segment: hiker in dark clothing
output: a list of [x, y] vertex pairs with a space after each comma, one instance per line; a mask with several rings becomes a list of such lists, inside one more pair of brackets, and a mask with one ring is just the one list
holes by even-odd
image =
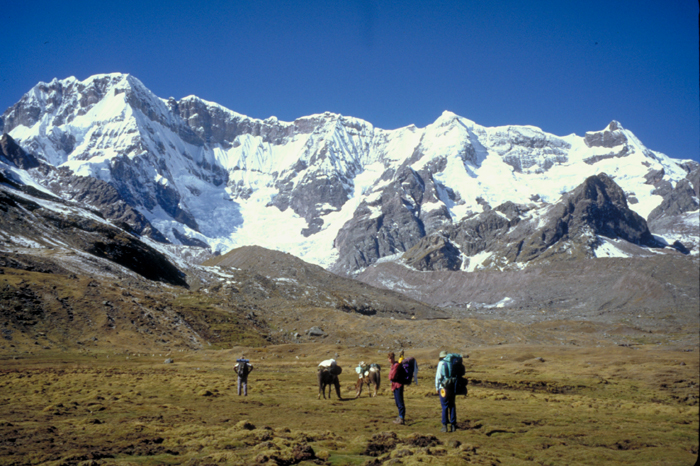
[[237, 364], [233, 367], [238, 376], [237, 387], [237, 393], [240, 397], [242, 390], [245, 397], [248, 393], [247, 386], [248, 388], [247, 381], [248, 375], [253, 371], [253, 365], [247, 360], [242, 357], [237, 360]]
[[456, 431], [456, 416], [455, 397], [456, 395], [454, 390], [446, 390], [443, 383], [446, 377], [446, 363], [444, 359], [448, 354], [446, 351], [442, 351], [439, 356], [439, 361], [437, 366], [435, 382], [436, 389], [439, 395], [442, 409], [442, 425], [441, 432], [452, 432]]
[[406, 379], [403, 367], [395, 359], [395, 354], [391, 352], [387, 355], [391, 366], [389, 374], [389, 378], [391, 382], [391, 389], [393, 393], [399, 416], [392, 422], [402, 425], [405, 424], [405, 410], [406, 412], [404, 401], [404, 385], [400, 382]]

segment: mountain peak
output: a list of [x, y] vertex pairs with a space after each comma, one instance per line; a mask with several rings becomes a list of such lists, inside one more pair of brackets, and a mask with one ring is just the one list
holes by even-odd
[[584, 141], [588, 147], [600, 147], [611, 148], [625, 144], [628, 140], [626, 132], [620, 123], [614, 120], [609, 123], [609, 124], [603, 131], [587, 132], [585, 133]]
[[442, 124], [450, 122], [456, 119], [461, 118], [458, 115], [450, 111], [446, 110], [442, 112], [440, 116], [436, 119], [435, 124]]
[[622, 130], [624, 129], [621, 124], [617, 121], [616, 120], [612, 120], [607, 127], [606, 130], [613, 131]]

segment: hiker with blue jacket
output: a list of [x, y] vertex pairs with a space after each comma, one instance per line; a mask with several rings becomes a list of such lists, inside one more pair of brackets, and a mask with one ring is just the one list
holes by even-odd
[[435, 381], [436, 390], [439, 396], [442, 409], [442, 425], [441, 432], [452, 432], [456, 431], [456, 412], [455, 401], [456, 391], [447, 386], [447, 382], [449, 371], [445, 358], [450, 354], [443, 350], [439, 355], [439, 361], [437, 367]]

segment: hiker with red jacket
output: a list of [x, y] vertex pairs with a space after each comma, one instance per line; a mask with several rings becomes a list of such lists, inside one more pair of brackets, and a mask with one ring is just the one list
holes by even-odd
[[389, 374], [389, 378], [391, 382], [391, 389], [393, 393], [399, 416], [393, 421], [396, 424], [404, 425], [405, 423], [404, 385], [402, 382], [406, 379], [405, 371], [400, 363], [396, 361], [394, 352], [390, 352], [387, 356], [391, 366]]

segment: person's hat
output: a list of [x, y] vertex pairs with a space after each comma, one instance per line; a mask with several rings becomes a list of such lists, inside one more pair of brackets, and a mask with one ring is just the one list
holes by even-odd
[[441, 359], [445, 358], [448, 354], [448, 352], [446, 351], [441, 351], [439, 355], [439, 359]]

